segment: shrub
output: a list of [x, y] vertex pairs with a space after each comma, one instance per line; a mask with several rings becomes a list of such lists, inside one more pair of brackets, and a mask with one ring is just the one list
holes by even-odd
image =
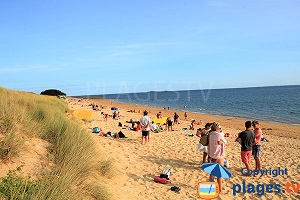
[[42, 95], [57, 96], [64, 96], [67, 94], [60, 91], [61, 90], [53, 89], [47, 89], [49, 90], [42, 91], [41, 94]]
[[37, 182], [35, 181], [30, 180], [30, 177], [22, 178], [18, 176], [17, 175], [16, 170], [12, 170], [11, 172], [10, 170], [6, 177], [2, 178], [1, 177], [0, 189], [0, 193], [1, 197], [4, 197], [8, 199], [21, 199], [19, 200], [26, 199], [30, 199], [37, 189]]

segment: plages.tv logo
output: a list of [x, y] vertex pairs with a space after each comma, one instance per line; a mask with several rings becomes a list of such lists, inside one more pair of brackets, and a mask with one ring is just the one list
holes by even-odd
[[[280, 184], [270, 183], [266, 184], [260, 183], [256, 184], [248, 183], [244, 181], [240, 184], [233, 184], [233, 195], [235, 196], [240, 193], [247, 194], [245, 193], [252, 194], [250, 193], [255, 194], [260, 197], [266, 194], [266, 193], [270, 194], [272, 193], [276, 194], [287, 193], [289, 194], [294, 193], [296, 194], [299, 193], [300, 188], [300, 184], [295, 182], [291, 183], [292, 182], [287, 182], [284, 184]], [[255, 177], [270, 176], [274, 178], [281, 175], [281, 176], [288, 175], [288, 169], [286, 168], [281, 168], [279, 167], [275, 169], [269, 169], [253, 170], [249, 170], [249, 175], [253, 175]], [[247, 170], [244, 168], [242, 168], [241, 173], [242, 175], [246, 175]]]
[[219, 185], [215, 182], [199, 182], [197, 188], [197, 192], [199, 197], [203, 199], [214, 199], [219, 197], [220, 190]]
[[[219, 197], [220, 192], [221, 188], [219, 188], [219, 184], [216, 182], [199, 182], [197, 186], [197, 190], [198, 196], [202, 199], [214, 199]], [[220, 164], [218, 163], [204, 163], [202, 164], [202, 168], [206, 173], [210, 174], [210, 178], [216, 177], [221, 178], [230, 178], [232, 175], [232, 173], [227, 169]]]

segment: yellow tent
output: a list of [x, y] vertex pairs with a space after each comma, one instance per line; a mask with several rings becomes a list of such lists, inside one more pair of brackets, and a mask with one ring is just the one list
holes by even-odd
[[93, 120], [94, 116], [93, 117], [93, 112], [88, 110], [76, 110], [73, 112], [73, 116], [78, 119], [80, 119]]

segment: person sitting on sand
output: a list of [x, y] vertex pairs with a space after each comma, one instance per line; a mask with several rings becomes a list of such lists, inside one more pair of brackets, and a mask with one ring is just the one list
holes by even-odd
[[241, 159], [244, 164], [245, 164], [248, 174], [250, 174], [251, 167], [250, 160], [252, 153], [252, 146], [254, 139], [254, 134], [252, 130], [251, 129], [251, 121], [246, 121], [245, 124], [246, 130], [240, 133], [239, 134], [235, 141], [238, 142], [240, 142], [241, 146]]
[[152, 131], [158, 133], [160, 131], [158, 126], [156, 126], [158, 125], [153, 122], [155, 121], [152, 121], [151, 128]]
[[127, 123], [133, 123], [133, 119], [132, 118], [128, 121], [125, 122]]
[[[216, 162], [224, 166], [225, 147], [226, 141], [220, 125], [218, 122], [214, 122], [211, 126], [211, 131], [209, 134], [208, 154], [211, 158], [212, 163], [213, 162]], [[219, 185], [220, 190], [222, 193], [222, 178], [218, 178], [217, 176], [217, 181]], [[209, 180], [212, 181], [214, 178], [211, 174]]]
[[99, 136], [104, 136], [106, 133], [100, 128]]
[[160, 112], [157, 113], [157, 118], [162, 118], [162, 113]]
[[136, 132], [140, 132], [141, 130], [141, 125], [139, 121], [138, 120], [137, 125], [135, 129]]

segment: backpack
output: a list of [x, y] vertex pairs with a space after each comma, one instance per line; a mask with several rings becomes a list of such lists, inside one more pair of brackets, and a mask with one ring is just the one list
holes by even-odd
[[120, 138], [127, 138], [121, 131], [118, 133], [119, 137]]
[[208, 146], [209, 142], [209, 136], [208, 135], [205, 135], [201, 136], [201, 138], [199, 142], [200, 143], [204, 146]]
[[99, 133], [100, 131], [99, 127], [94, 127], [92, 131], [92, 133]]

